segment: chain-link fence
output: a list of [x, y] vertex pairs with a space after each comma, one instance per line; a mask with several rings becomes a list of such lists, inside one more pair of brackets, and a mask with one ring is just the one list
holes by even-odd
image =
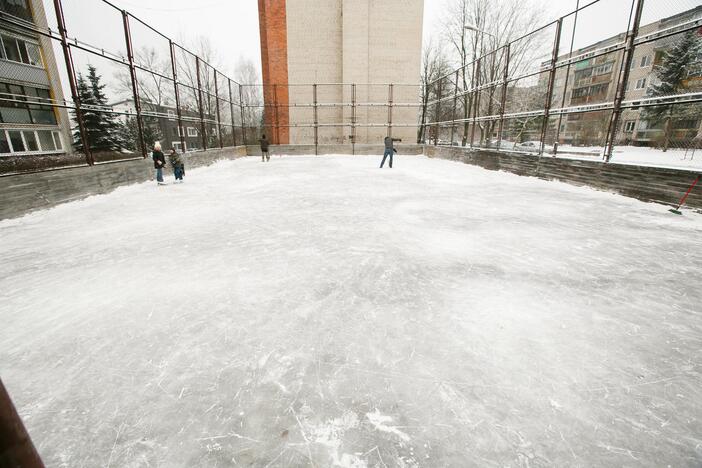
[[181, 152], [236, 146], [252, 141], [261, 123], [251, 108], [260, 102], [243, 85], [228, 77], [205, 60], [176, 43], [161, 31], [105, 0], [18, 0], [2, 2], [0, 13], [0, 31], [2, 68], [0, 72], [0, 172], [5, 173], [133, 159], [146, 157], [157, 140], [165, 150], [173, 148]]
[[[423, 110], [423, 143], [437, 145], [457, 145], [578, 158], [648, 164], [702, 167], [702, 154], [694, 159], [702, 144], [702, 5], [686, 10], [684, 2], [677, 3], [664, 0], [597, 0], [589, 2], [579, 1], [576, 10], [496, 49], [482, 52], [466, 65], [429, 83], [426, 93], [429, 97]], [[490, 34], [476, 30], [474, 34]]]
[[264, 86], [244, 86], [255, 90], [255, 94], [264, 96], [264, 102], [259, 106], [253, 106], [262, 110], [264, 131], [273, 144], [314, 146], [316, 151], [320, 146], [333, 145], [348, 145], [352, 153], [356, 145], [371, 144], [382, 144], [385, 137], [390, 136], [406, 143], [417, 144], [421, 127], [417, 118], [420, 107], [420, 84], [316, 83], [296, 83], [292, 84], [272, 84]]

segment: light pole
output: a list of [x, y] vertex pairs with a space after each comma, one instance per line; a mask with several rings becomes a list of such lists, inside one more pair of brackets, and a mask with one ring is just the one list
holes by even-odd
[[498, 38], [493, 34], [486, 31], [480, 29], [473, 25], [466, 25], [465, 24], [464, 29], [484, 34], [491, 36], [496, 39]]

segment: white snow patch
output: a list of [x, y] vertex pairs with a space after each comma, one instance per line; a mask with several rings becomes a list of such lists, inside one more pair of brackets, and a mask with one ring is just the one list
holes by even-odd
[[392, 422], [393, 418], [389, 416], [382, 415], [377, 408], [373, 413], [366, 413], [366, 416], [370, 422], [375, 428], [377, 430], [394, 434], [402, 440], [406, 442], [410, 440], [410, 437], [405, 433], [401, 431], [394, 426], [389, 426], [385, 423]]

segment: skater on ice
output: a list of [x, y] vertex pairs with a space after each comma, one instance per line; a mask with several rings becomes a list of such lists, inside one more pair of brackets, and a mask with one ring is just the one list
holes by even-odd
[[269, 161], [270, 161], [269, 148], [269, 142], [264, 133], [261, 138], [262, 139], [259, 139], [261, 151], [262, 153], [262, 162]]
[[182, 183], [184, 174], [184, 164], [182, 156], [178, 154], [175, 148], [171, 148], [169, 156], [169, 160], [174, 172], [174, 175], [176, 183]]
[[381, 163], [380, 168], [383, 168], [385, 162], [389, 155], [389, 167], [392, 168], [393, 164], [393, 154], [398, 151], [394, 148], [394, 142], [400, 142], [403, 140], [394, 138], [387, 136], [384, 141], [385, 148], [383, 158]]
[[162, 151], [160, 142], [155, 142], [152, 154], [152, 158], [154, 162], [154, 166], [156, 171], [156, 180], [159, 185], [165, 185], [163, 177], [163, 169], [166, 162], [165, 157]]

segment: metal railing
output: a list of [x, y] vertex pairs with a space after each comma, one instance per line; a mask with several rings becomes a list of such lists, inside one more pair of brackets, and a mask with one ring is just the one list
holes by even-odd
[[[166, 149], [173, 147], [180, 151], [232, 147], [251, 141], [260, 126], [253, 115], [247, 115], [245, 110], [257, 104], [252, 96], [247, 99], [243, 85], [227, 76], [206, 60], [177, 43], [154, 27], [106, 0], [79, 3], [71, 0], [53, 0], [53, 4], [45, 3], [47, 11], [33, 11], [32, 21], [0, 11], [0, 29], [4, 36], [39, 46], [42, 58], [41, 66], [30, 66], [17, 60], [14, 74], [0, 72], [0, 105], [10, 118], [3, 118], [0, 133], [3, 143], [0, 159], [0, 173], [84, 164], [91, 165], [102, 162], [146, 157], [156, 140]], [[95, 12], [92, 22], [105, 25], [104, 34], [86, 33], [84, 25], [72, 28], [66, 20], [89, 17]], [[34, 118], [12, 117], [39, 107], [48, 111], [43, 127]], [[59, 135], [52, 146], [46, 136], [47, 130]], [[46, 91], [47, 96], [38, 98], [36, 88]], [[37, 73], [41, 78], [35, 87]]]
[[[682, 41], [694, 36], [699, 46], [702, 23], [702, 6], [644, 25], [642, 20], [646, 7], [663, 9], [660, 1], [650, 0], [595, 0], [578, 4], [575, 10], [539, 28], [490, 51], [478, 51], [478, 57], [429, 83], [428, 118], [421, 123], [427, 136], [424, 143], [501, 150], [531, 151], [539, 154], [566, 155], [585, 152], [610, 162], [617, 147], [636, 145], [667, 149], [680, 148], [691, 154], [702, 145], [702, 63], [690, 63], [687, 82], [674, 84], [675, 92], [661, 92], [656, 72], [666, 65], [666, 57]], [[620, 30], [575, 47], [576, 35], [582, 32], [585, 36], [599, 29], [592, 21], [599, 15], [610, 15], [617, 7], [627, 21]], [[641, 67], [635, 60], [644, 60]]]

